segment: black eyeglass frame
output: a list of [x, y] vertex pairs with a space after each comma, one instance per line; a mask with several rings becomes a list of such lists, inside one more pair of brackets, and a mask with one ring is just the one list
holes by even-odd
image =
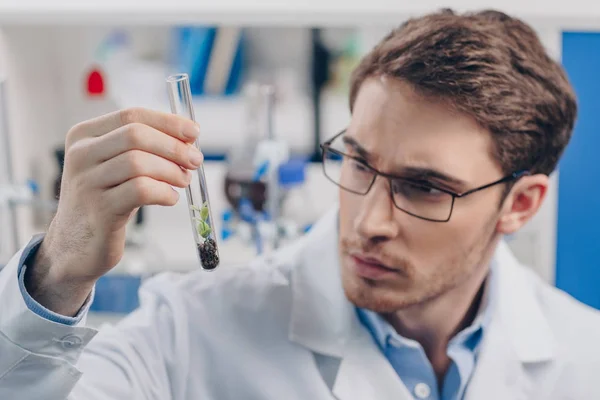
[[[323, 170], [324, 174], [328, 179], [341, 188], [349, 192], [361, 195], [365, 195], [370, 191], [378, 176], [381, 176], [387, 179], [390, 186], [390, 196], [395, 207], [410, 215], [423, 220], [434, 222], [448, 222], [451, 218], [456, 198], [462, 198], [472, 194], [494, 186], [500, 184], [518, 180], [522, 177], [530, 174], [528, 170], [523, 170], [513, 173], [493, 182], [471, 189], [461, 193], [457, 193], [450, 190], [432, 185], [427, 185], [408, 178], [382, 172], [371, 166], [364, 161], [335, 149], [330, 146], [337, 138], [346, 133], [346, 128], [320, 145], [322, 152]], [[452, 196], [452, 201], [448, 217], [444, 220], [428, 218], [417, 215], [402, 208], [397, 205], [391, 190], [392, 184], [392, 179], [411, 183], [425, 188], [437, 190], [448, 194]], [[361, 164], [365, 167], [373, 172], [374, 176], [370, 184], [364, 193], [351, 190], [341, 185], [328, 176], [325, 170], [325, 157], [326, 151], [330, 151], [342, 157], [347, 157]]]

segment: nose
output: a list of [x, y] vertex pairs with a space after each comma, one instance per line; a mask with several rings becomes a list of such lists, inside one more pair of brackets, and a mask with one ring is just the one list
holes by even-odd
[[388, 182], [384, 178], [378, 177], [369, 192], [364, 196], [359, 213], [355, 219], [354, 223], [356, 232], [365, 239], [373, 242], [379, 242], [389, 240], [398, 235], [398, 225], [394, 218], [395, 208], [390, 195]]

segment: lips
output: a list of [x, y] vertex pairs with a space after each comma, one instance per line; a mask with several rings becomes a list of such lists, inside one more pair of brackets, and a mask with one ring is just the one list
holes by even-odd
[[367, 279], [378, 280], [384, 279], [393, 275], [398, 274], [398, 271], [388, 267], [379, 260], [379, 259], [361, 254], [353, 253], [355, 254], [350, 254], [351, 266], [356, 274]]

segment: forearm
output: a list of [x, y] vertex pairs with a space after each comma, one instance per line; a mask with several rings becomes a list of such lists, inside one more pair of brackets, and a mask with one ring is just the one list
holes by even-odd
[[51, 251], [51, 239], [46, 238], [35, 255], [32, 256], [32, 260], [29, 264], [25, 272], [24, 281], [26, 289], [33, 299], [46, 308], [58, 314], [71, 317], [76, 315], [83, 305], [93, 289], [94, 281], [78, 280], [71, 279], [67, 276], [62, 276], [57, 266], [61, 261], [59, 257]]

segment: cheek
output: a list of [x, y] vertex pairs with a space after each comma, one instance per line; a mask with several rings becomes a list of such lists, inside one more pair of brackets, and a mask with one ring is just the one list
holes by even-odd
[[346, 233], [354, 229], [354, 219], [358, 214], [360, 210], [361, 202], [361, 196], [359, 196], [341, 189], [340, 190], [339, 195], [340, 217], [340, 230], [342, 234]]
[[490, 191], [487, 193], [476, 193], [470, 198], [457, 199], [454, 207], [453, 214], [449, 223], [450, 234], [458, 235], [453, 239], [459, 243], [464, 242], [471, 242], [485, 239], [481, 236], [484, 229], [487, 233], [490, 229], [490, 226], [497, 217], [499, 211], [496, 205], [498, 200], [494, 193]]
[[436, 268], [443, 265], [467, 252], [481, 234], [482, 219], [473, 219], [471, 216], [465, 218], [453, 215], [449, 222], [443, 223], [420, 221], [406, 225], [404, 230], [408, 249], [413, 259], [414, 264], [423, 268], [426, 266], [431, 266]]
[[[494, 230], [494, 212], [484, 200], [477, 202], [464, 202], [464, 204], [456, 204], [451, 219], [447, 222], [433, 225], [416, 233], [419, 243], [419, 249], [417, 253], [421, 255], [421, 265], [441, 266], [456, 263], [465, 263], [472, 253], [477, 251], [488, 242]], [[455, 264], [456, 268], [464, 267]]]

